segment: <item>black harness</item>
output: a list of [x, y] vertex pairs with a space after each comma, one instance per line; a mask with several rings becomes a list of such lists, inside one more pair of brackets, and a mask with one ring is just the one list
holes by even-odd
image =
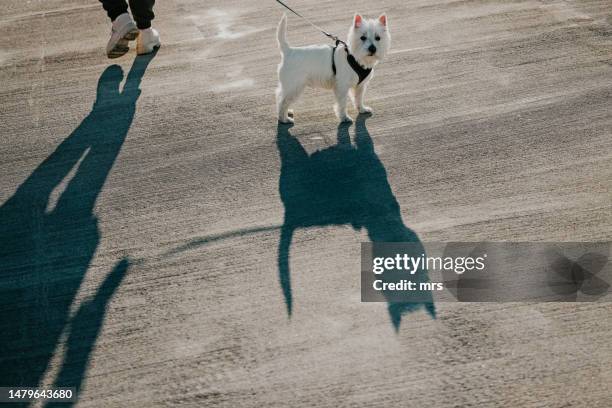
[[332, 69], [334, 76], [336, 75], [335, 52], [339, 44], [342, 43], [346, 52], [347, 57], [347, 61], [355, 73], [358, 75], [359, 79], [358, 84], [365, 80], [371, 72], [373, 70], [370, 68], [365, 68], [360, 65], [356, 60], [353, 55], [349, 53], [347, 45], [342, 41], [336, 39], [336, 43], [334, 47], [332, 47]]

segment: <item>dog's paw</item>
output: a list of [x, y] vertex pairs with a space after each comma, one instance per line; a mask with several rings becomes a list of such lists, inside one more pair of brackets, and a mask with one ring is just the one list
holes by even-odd
[[287, 119], [279, 119], [279, 123], [284, 124], [294, 124], [294, 119], [289, 117], [285, 118]]
[[349, 123], [353, 122], [353, 119], [348, 115], [346, 115], [340, 118], [341, 123]]
[[364, 114], [369, 114], [373, 113], [372, 107], [364, 106], [359, 109], [359, 113]]

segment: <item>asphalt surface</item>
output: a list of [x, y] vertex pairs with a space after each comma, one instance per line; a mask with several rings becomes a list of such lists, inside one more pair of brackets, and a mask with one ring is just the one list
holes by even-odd
[[[159, 1], [155, 23], [164, 44], [155, 57], [135, 59], [134, 51], [112, 62], [103, 55], [110, 25], [97, 1], [62, 0], [28, 1], [4, 0], [0, 14], [0, 385], [77, 386], [80, 407], [172, 406], [213, 407], [612, 407], [612, 306], [608, 303], [436, 303], [435, 318], [424, 308], [394, 314], [384, 303], [360, 303], [360, 242], [409, 236], [422, 241], [606, 241], [612, 238], [612, 1], [559, 1], [291, 1], [292, 6], [329, 31], [344, 34], [355, 10], [373, 17], [386, 10], [393, 39], [391, 52], [375, 73], [366, 99], [375, 113], [350, 127], [337, 127], [329, 91], [307, 91], [295, 107], [295, 127], [278, 127], [273, 111], [278, 57], [274, 32], [283, 10], [274, 2]], [[326, 39], [293, 16], [289, 16], [290, 44], [324, 43]], [[369, 209], [382, 211], [382, 219], [369, 217]]]

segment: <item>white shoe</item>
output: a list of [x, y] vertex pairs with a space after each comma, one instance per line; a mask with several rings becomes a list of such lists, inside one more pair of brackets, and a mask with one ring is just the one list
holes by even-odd
[[137, 54], [140, 55], [152, 53], [155, 49], [161, 47], [160, 38], [159, 34], [156, 29], [151, 28], [140, 30], [140, 34], [137, 41]]
[[112, 24], [111, 36], [106, 48], [107, 56], [110, 58], [116, 58], [121, 56], [128, 52], [129, 48], [129, 41], [135, 40], [139, 33], [136, 25], [129, 13], [123, 13], [114, 20]]

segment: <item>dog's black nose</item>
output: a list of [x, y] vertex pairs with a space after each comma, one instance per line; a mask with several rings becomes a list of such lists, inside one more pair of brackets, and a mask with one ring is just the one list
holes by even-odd
[[376, 51], [376, 47], [374, 45], [370, 45], [368, 49], [368, 51], [372, 54], [374, 54]]

